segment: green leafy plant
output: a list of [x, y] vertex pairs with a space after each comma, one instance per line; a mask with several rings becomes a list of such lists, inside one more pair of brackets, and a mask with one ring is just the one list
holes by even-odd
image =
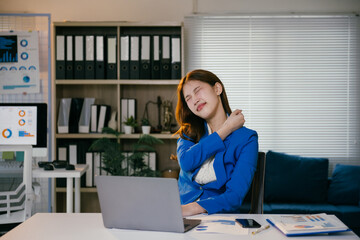
[[141, 125], [144, 126], [150, 126], [150, 124], [149, 119], [145, 118], [142, 118], [141, 121]]
[[129, 116], [131, 117], [126, 118], [124, 122], [123, 123], [128, 126], [130, 126], [134, 128], [138, 126], [138, 125], [135, 118], [133, 116]]
[[[131, 176], [160, 176], [160, 173], [149, 168], [145, 163], [143, 159], [149, 152], [155, 151], [153, 146], [157, 144], [161, 144], [164, 142], [157, 138], [147, 134], [141, 135], [139, 139], [136, 143], [132, 145], [131, 154], [127, 154], [127, 152], [123, 151], [119, 140], [121, 133], [114, 130], [110, 128], [103, 128], [103, 133], [113, 135], [116, 137], [112, 139], [105, 137], [94, 141], [90, 147], [89, 151], [99, 151], [103, 152], [102, 156], [102, 160], [104, 165], [102, 169], [111, 175], [124, 176], [128, 175], [128, 169], [122, 166], [126, 165], [132, 169], [132, 173]], [[122, 164], [125, 160], [127, 164]]]

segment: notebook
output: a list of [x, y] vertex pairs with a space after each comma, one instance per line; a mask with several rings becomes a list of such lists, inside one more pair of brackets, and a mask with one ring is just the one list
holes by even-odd
[[107, 176], [96, 176], [95, 180], [96, 182], [104, 226], [108, 228], [159, 231], [183, 233], [197, 226], [202, 221], [195, 219], [183, 219], [182, 216], [180, 200], [178, 187], [176, 179], [166, 178], [143, 177]]

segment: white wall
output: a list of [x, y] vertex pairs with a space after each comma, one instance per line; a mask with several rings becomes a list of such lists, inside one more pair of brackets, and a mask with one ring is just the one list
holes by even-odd
[[53, 21], [61, 21], [65, 20], [74, 21], [146, 21], [150, 22], [159, 21], [174, 21], [178, 22], [183, 21], [184, 16], [192, 14], [193, 11], [200, 13], [287, 13], [295, 12], [298, 13], [339, 13], [360, 12], [360, 0], [0, 0], [0, 12], [5, 13], [50, 13]]

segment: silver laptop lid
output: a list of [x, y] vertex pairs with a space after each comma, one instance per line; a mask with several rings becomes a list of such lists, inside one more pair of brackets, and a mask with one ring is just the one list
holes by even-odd
[[184, 232], [184, 224], [183, 222], [177, 180], [169, 178], [137, 177], [113, 176], [96, 176], [96, 183], [104, 225], [105, 227], [110, 228], [145, 230], [177, 232]]

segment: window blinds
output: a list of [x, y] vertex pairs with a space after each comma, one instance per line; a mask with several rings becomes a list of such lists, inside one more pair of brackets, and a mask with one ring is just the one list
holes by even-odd
[[260, 151], [270, 150], [305, 156], [330, 158], [331, 163], [360, 164], [360, 143], [359, 134], [360, 124], [359, 120], [360, 110], [359, 96], [360, 88], [360, 17], [350, 16], [205, 16], [188, 16], [184, 20], [185, 50], [185, 65], [186, 71], [200, 68], [212, 71], [224, 82], [232, 110], [238, 108], [242, 109], [246, 120], [246, 126], [257, 131], [259, 135]]

